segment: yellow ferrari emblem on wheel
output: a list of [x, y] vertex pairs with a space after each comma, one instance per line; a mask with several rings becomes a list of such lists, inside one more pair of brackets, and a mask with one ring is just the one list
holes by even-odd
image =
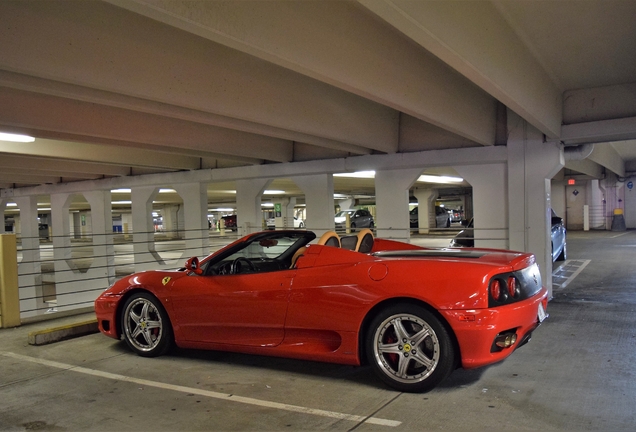
[[162, 280], [162, 284], [165, 286], [171, 279], [171, 277], [164, 277]]

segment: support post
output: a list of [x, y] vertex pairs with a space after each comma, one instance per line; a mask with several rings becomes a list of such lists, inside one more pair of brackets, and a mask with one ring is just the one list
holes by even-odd
[[16, 327], [21, 325], [20, 316], [19, 302], [18, 281], [17, 250], [16, 236], [13, 234], [0, 234], [0, 328]]

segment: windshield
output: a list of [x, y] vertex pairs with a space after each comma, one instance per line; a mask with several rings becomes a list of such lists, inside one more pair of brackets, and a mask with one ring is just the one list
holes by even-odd
[[275, 259], [287, 251], [295, 242], [299, 241], [298, 237], [281, 236], [275, 239], [268, 239], [252, 242], [242, 249], [231, 255], [225, 259], [232, 260], [242, 257], [250, 259]]

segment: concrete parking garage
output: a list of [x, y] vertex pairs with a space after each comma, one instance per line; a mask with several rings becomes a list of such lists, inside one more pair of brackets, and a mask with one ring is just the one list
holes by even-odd
[[[177, 350], [163, 357], [149, 360], [132, 354], [123, 343], [95, 334], [42, 346], [28, 345], [27, 334], [52, 325], [51, 321], [0, 331], [0, 430], [352, 430], [632, 430], [636, 420], [632, 405], [636, 397], [634, 374], [636, 332], [632, 323], [636, 307], [636, 280], [630, 267], [630, 257], [636, 244], [636, 232], [593, 231], [568, 233], [569, 260], [553, 270], [559, 283], [549, 304], [549, 318], [534, 334], [532, 341], [502, 363], [476, 370], [457, 370], [437, 388], [426, 394], [397, 393], [383, 386], [368, 367], [355, 367], [209, 351]], [[91, 314], [56, 320], [56, 325], [84, 319]], [[563, 273], [563, 266], [579, 266], [586, 263], [580, 272]]]

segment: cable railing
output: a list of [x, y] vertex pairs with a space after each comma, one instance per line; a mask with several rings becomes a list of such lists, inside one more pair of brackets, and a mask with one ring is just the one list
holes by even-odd
[[[83, 233], [80, 239], [73, 234], [66, 236], [50, 236], [42, 241], [37, 237], [23, 237], [17, 247], [20, 318], [54, 318], [56, 313], [86, 310], [93, 307], [94, 301], [104, 290], [118, 279], [142, 270], [155, 269], [178, 269], [191, 256], [203, 257], [231, 243], [241, 235], [262, 230], [262, 226], [244, 224], [238, 232], [226, 230], [224, 235], [214, 230], [179, 230], [178, 234], [169, 232], [101, 233], [89, 234]], [[448, 247], [458, 233], [466, 228], [460, 225], [456, 227], [436, 229], [430, 228], [427, 233], [422, 233], [417, 229], [373, 228], [374, 234], [380, 237], [411, 242], [418, 245], [432, 247]], [[502, 228], [472, 229], [464, 239], [474, 240], [481, 247], [505, 248], [507, 244], [507, 229]], [[319, 233], [333, 230], [333, 227], [315, 228], [299, 228], [287, 227], [287, 229], [308, 229]], [[347, 235], [346, 230], [342, 230], [341, 235]]]
[[206, 255], [236, 239], [236, 233], [228, 232], [226, 236], [214, 231], [188, 230], [181, 229], [177, 232], [138, 232], [127, 235], [120, 233], [82, 234], [81, 239], [73, 234], [66, 236], [48, 236], [44, 239], [21, 236], [17, 249], [18, 267], [18, 288], [21, 318], [26, 318], [91, 307], [97, 296], [117, 279], [141, 270], [179, 268], [188, 257]]

